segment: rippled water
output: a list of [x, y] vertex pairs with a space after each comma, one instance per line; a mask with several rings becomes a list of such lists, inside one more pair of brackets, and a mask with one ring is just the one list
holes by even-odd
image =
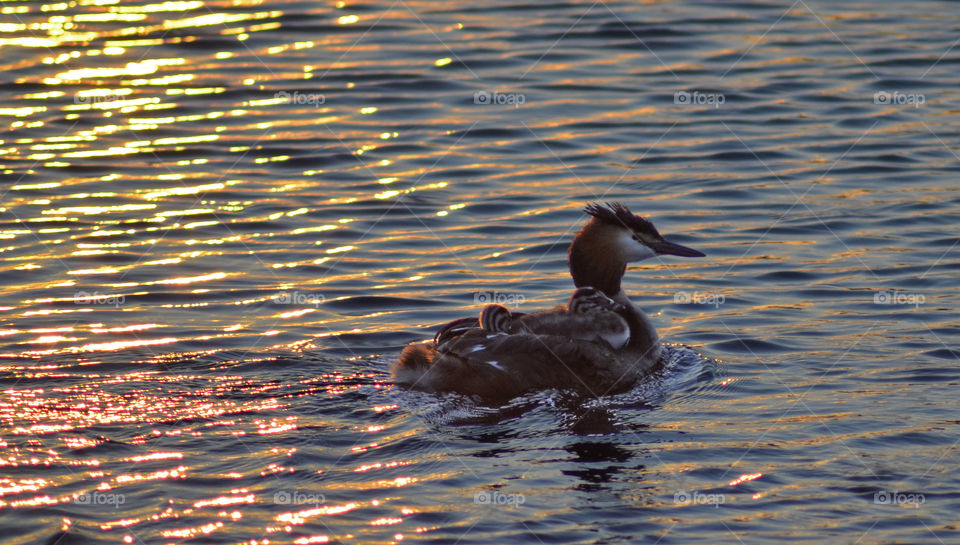
[[[433, 539], [449, 543], [948, 543], [958, 541], [957, 291], [960, 136], [957, 120], [958, 18], [953, 3], [839, 3], [804, 1], [775, 4], [585, 2], [535, 3], [184, 1], [158, 3], [80, 0], [65, 2], [4, 2], [0, 8], [0, 163], [3, 196], [0, 205], [0, 370], [0, 530], [8, 543], [367, 543]], [[390, 384], [387, 368], [405, 344], [430, 338], [440, 323], [477, 312], [483, 298], [498, 298], [528, 311], [565, 300], [571, 288], [564, 253], [587, 201], [623, 200], [678, 242], [707, 252], [708, 258], [643, 263], [628, 270], [625, 288], [653, 317], [668, 347], [666, 368], [627, 394], [598, 400], [545, 391], [497, 407], [462, 398], [403, 391]]]

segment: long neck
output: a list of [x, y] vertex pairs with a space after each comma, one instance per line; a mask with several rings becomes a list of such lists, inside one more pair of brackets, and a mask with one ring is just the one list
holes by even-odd
[[621, 314], [626, 319], [631, 332], [628, 347], [624, 349], [639, 361], [657, 361], [660, 356], [658, 336], [655, 329], [647, 316], [630, 302], [621, 287], [621, 281], [626, 269], [627, 260], [623, 249], [618, 245], [621, 235], [615, 227], [600, 223], [593, 218], [577, 234], [568, 251], [570, 271], [576, 287], [591, 286], [600, 290], [620, 304], [624, 305], [625, 309]]
[[617, 245], [616, 228], [599, 222], [592, 218], [575, 237], [568, 251], [569, 267], [576, 288], [591, 286], [604, 292], [608, 297], [616, 299], [621, 295], [621, 281], [625, 271], [627, 262], [622, 251]]

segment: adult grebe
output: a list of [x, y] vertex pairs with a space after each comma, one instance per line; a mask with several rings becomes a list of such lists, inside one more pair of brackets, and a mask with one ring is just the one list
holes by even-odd
[[[475, 318], [465, 318], [452, 322], [441, 329], [432, 343], [407, 346], [391, 370], [395, 381], [415, 389], [429, 391], [451, 391], [491, 398], [508, 399], [530, 390], [548, 388], [572, 388], [598, 395], [626, 390], [659, 363], [661, 351], [658, 336], [648, 317], [631, 303], [620, 286], [627, 263], [661, 255], [703, 257], [701, 252], [667, 241], [649, 221], [634, 214], [622, 203], [593, 203], [584, 208], [591, 217], [575, 237], [568, 251], [570, 271], [576, 288], [596, 288], [571, 297], [572, 305], [534, 314], [507, 314], [494, 310], [481, 326]], [[616, 313], [629, 328], [629, 338], [617, 343], [615, 320], [591, 324], [590, 314]], [[587, 304], [586, 310], [576, 308], [580, 298]], [[608, 302], [597, 299], [600, 291]]]

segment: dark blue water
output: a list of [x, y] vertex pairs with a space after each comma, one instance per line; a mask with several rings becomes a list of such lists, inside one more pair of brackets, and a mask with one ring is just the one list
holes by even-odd
[[[958, 541], [957, 426], [960, 151], [957, 99], [960, 21], [953, 3], [528, 3], [197, 1], [155, 3], [83, 0], [63, 3], [5, 2], [0, 8], [0, 340], [0, 534], [8, 543], [383, 543], [424, 539], [448, 543], [949, 543]], [[624, 289], [650, 314], [667, 346], [665, 367], [628, 393], [596, 399], [545, 390], [495, 407], [470, 399], [404, 391], [390, 383], [388, 367], [406, 344], [430, 338], [442, 322], [478, 312], [486, 296], [500, 297], [524, 312], [565, 302], [571, 289], [565, 250], [590, 201], [624, 201], [675, 241], [706, 252], [706, 259], [646, 261], [628, 269]]]

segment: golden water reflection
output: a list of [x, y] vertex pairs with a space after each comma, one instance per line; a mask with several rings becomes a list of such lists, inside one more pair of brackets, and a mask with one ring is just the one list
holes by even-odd
[[[744, 316], [790, 316], [781, 324], [745, 323], [735, 333], [747, 337], [779, 336], [818, 303], [789, 289], [767, 290], [758, 278], [775, 266], [815, 269], [825, 277], [807, 282], [819, 290], [862, 277], [865, 263], [878, 269], [890, 266], [865, 242], [833, 249], [831, 233], [806, 229], [757, 237], [797, 196], [843, 221], [856, 203], [933, 206], [954, 197], [953, 187], [850, 187], [843, 176], [822, 172], [830, 154], [792, 155], [804, 136], [821, 145], [826, 121], [757, 137], [786, 158], [750, 180], [701, 156], [734, 136], [664, 116], [672, 107], [603, 94], [639, 73], [650, 77], [703, 70], [711, 57], [747, 54], [727, 46], [661, 65], [638, 47], [568, 53], [545, 58], [531, 74], [550, 73], [552, 88], [598, 86], [596, 101], [551, 91], [518, 127], [518, 113], [471, 109], [470, 95], [482, 82], [457, 57], [483, 29], [503, 29], [502, 14], [477, 9], [455, 15], [475, 21], [419, 22], [417, 12], [443, 18], [448, 4], [426, 1], [383, 13], [365, 5], [270, 2], [266, 0], [123, 2], [118, 0], [75, 0], [0, 5], [0, 67], [16, 78], [0, 108], [0, 170], [6, 182], [1, 205], [0, 370], [7, 385], [0, 389], [0, 510], [90, 506], [93, 499], [129, 499], [127, 507], [63, 518], [62, 531], [91, 527], [125, 543], [138, 543], [140, 533], [168, 540], [234, 540], [236, 528], [256, 528], [254, 542], [318, 543], [367, 538], [364, 530], [386, 532], [395, 541], [448, 526], [442, 515], [474, 510], [471, 485], [463, 485], [454, 507], [417, 505], [417, 497], [430, 483], [469, 478], [471, 468], [435, 443], [415, 444], [432, 420], [403, 430], [396, 414], [411, 411], [385, 395], [384, 361], [373, 372], [361, 367], [457, 313], [475, 313], [475, 290], [525, 286], [531, 307], [555, 304], [569, 288], [562, 251], [582, 202], [618, 190], [709, 253], [714, 270], [697, 263], [644, 263], [629, 271], [630, 290], [661, 311], [653, 313], [665, 339], [702, 327], [706, 344], [729, 332], [716, 327]], [[668, 476], [693, 474], [711, 462], [671, 459], [690, 449], [748, 451], [758, 433], [784, 434], [807, 425], [850, 423], [860, 413], [848, 407], [770, 421], [755, 416], [726, 423], [732, 434], [715, 440], [664, 441], [659, 472]], [[751, 415], [797, 402], [797, 394], [739, 393], [757, 382], [736, 376], [722, 381], [716, 399], [700, 400], [699, 411]], [[777, 495], [766, 480], [787, 482], [782, 465], [731, 462], [737, 469], [708, 483], [756, 501]], [[498, 81], [517, 81], [517, 60], [545, 55], [546, 48], [516, 51], [498, 34], [488, 42]], [[741, 306], [675, 311], [671, 291], [709, 285]], [[797, 449], [881, 439], [887, 431], [868, 430], [829, 435], [781, 439], [776, 448]], [[487, 456], [520, 488], [533, 473], [508, 472], [533, 463], [505, 452]], [[703, 413], [690, 411], [649, 427], [666, 434], [703, 427]], [[863, 317], [873, 311], [830, 308], [818, 309], [814, 330], [833, 329], [839, 313]], [[927, 132], [927, 126], [894, 120], [876, 130], [880, 138]], [[867, 335], [859, 325], [833, 332], [828, 344], [853, 348]], [[357, 372], [331, 372], [326, 360], [292, 360], [328, 349]], [[877, 386], [843, 398], [851, 403], [903, 393], [900, 386]], [[274, 498], [276, 487], [287, 494], [325, 492], [326, 499], [295, 504]], [[793, 55], [744, 63], [759, 69], [810, 62]], [[852, 235], [890, 239], [890, 227], [864, 223]], [[667, 490], [675, 483], [642, 470], [645, 489]], [[345, 418], [335, 418], [329, 404], [354, 398]], [[826, 356], [828, 348], [804, 346], [790, 355]], [[914, 216], [935, 220], [953, 211], [923, 209]], [[334, 535], [339, 521], [354, 522], [353, 533]], [[398, 43], [371, 31], [381, 21]], [[953, 326], [946, 320], [924, 322], [939, 331]], [[798, 379], [804, 391], [826, 379]], [[896, 330], [883, 325], [869, 333], [884, 336]], [[576, 17], [553, 22], [565, 29]], [[661, 122], [662, 135], [645, 132]], [[747, 269], [750, 282], [732, 276]]]

